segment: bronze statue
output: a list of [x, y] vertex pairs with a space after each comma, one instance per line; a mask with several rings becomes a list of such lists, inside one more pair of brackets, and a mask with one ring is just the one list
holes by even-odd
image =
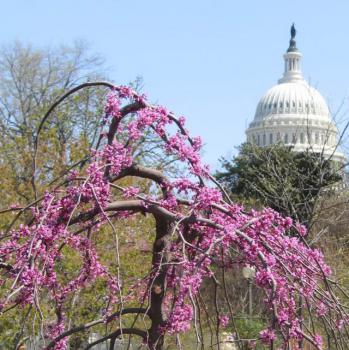
[[291, 27], [291, 31], [290, 29], [291, 35], [291, 39], [294, 39], [296, 35], [296, 31], [294, 23], [293, 23]]
[[296, 46], [295, 35], [296, 37], [296, 31], [294, 23], [293, 23], [290, 30], [291, 36], [289, 47], [287, 51], [288, 52], [293, 52], [298, 51], [298, 50]]

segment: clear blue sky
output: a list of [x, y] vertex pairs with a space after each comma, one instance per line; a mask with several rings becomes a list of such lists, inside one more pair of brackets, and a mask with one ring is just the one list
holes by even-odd
[[303, 75], [315, 85], [328, 101], [331, 109], [335, 111], [344, 99], [343, 113], [348, 108], [349, 84], [349, 1], [299, 0], [290, 1], [194, 0], [62, 0], [58, 1], [38, 0], [0, 0], [1, 10], [0, 33], [0, 44], [5, 44], [15, 39], [41, 46], [71, 42], [75, 39], [86, 39], [94, 50], [105, 57], [114, 81], [123, 85], [140, 75], [144, 78], [145, 90], [152, 101], [165, 105], [177, 114], [186, 116], [192, 134], [202, 136], [206, 144], [204, 158], [214, 169], [218, 165], [218, 157], [234, 152], [234, 147], [244, 141], [244, 130], [253, 117], [256, 104], [263, 93], [281, 76], [283, 68], [282, 55], [288, 46], [290, 24], [295, 21], [297, 30], [297, 44], [303, 55]]

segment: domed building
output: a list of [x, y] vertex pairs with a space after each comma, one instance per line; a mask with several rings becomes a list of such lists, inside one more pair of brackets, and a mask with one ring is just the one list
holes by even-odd
[[260, 100], [257, 106], [255, 115], [253, 120], [246, 131], [247, 141], [255, 144], [259, 146], [268, 146], [278, 142], [282, 142], [288, 146], [292, 146], [295, 152], [302, 152], [308, 150], [320, 154], [337, 162], [343, 163], [345, 160], [344, 156], [337, 148], [337, 142], [338, 130], [331, 119], [329, 109], [326, 102], [319, 92], [305, 81], [302, 75], [301, 68], [301, 63], [302, 55], [297, 48], [295, 39], [296, 31], [294, 25], [291, 26], [291, 38], [289, 47], [287, 51], [284, 55], [284, 73], [282, 78], [278, 80], [278, 84], [268, 90]]

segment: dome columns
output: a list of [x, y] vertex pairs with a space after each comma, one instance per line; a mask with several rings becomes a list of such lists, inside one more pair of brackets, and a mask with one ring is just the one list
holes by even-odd
[[277, 82], [280, 83], [284, 83], [302, 81], [304, 80], [302, 75], [301, 68], [301, 61], [302, 55], [300, 52], [296, 51], [294, 52], [288, 52], [284, 54], [284, 72], [283, 77]]
[[298, 146], [305, 149], [310, 147], [322, 149], [323, 148], [334, 149], [337, 147], [336, 140], [336, 131], [332, 129], [312, 128], [310, 129], [306, 126], [300, 127], [296, 125], [290, 127], [285, 125], [277, 128], [274, 126], [265, 126], [250, 130], [247, 134], [247, 141], [262, 147], [265, 146], [270, 146], [277, 143], [282, 143], [289, 146]]

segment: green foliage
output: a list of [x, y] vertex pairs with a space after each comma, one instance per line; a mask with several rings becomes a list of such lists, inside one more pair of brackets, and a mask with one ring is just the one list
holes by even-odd
[[[0, 49], [0, 131], [2, 136], [0, 142], [0, 171], [4, 177], [0, 185], [1, 201], [1, 208], [5, 208], [14, 203], [25, 205], [30, 203], [34, 196], [34, 189], [31, 181], [33, 174], [33, 161], [34, 147], [38, 128], [44, 115], [52, 103], [65, 92], [75, 86], [82, 80], [94, 79], [103, 77], [103, 60], [98, 56], [91, 54], [86, 44], [82, 42], [77, 42], [70, 46], [65, 46], [41, 49], [16, 42], [5, 46]], [[53, 179], [60, 175], [75, 162], [80, 160], [96, 142], [99, 131], [102, 103], [106, 91], [102, 89], [87, 89], [68, 100], [51, 115], [41, 132], [37, 159], [36, 182], [36, 189], [39, 195]], [[5, 219], [1, 224], [8, 224]]]
[[[256, 318], [236, 318], [235, 321], [236, 328], [241, 339], [258, 339], [260, 331], [262, 331], [266, 326], [265, 321], [264, 323], [262, 319]], [[244, 342], [243, 345], [244, 349], [248, 349], [250, 347], [249, 346], [248, 342]], [[259, 347], [260, 349], [260, 344]]]
[[224, 159], [220, 160], [224, 170], [216, 174], [217, 179], [221, 182], [235, 195], [239, 198], [248, 202], [256, 202], [264, 206], [268, 206], [283, 214], [308, 225], [311, 220], [316, 202], [321, 193], [331, 193], [332, 187], [341, 180], [341, 175], [338, 169], [338, 164], [326, 159], [321, 155], [309, 152], [297, 153], [292, 151], [292, 148], [279, 144], [267, 147], [260, 147], [246, 142], [240, 147], [239, 154], [231, 161]]

